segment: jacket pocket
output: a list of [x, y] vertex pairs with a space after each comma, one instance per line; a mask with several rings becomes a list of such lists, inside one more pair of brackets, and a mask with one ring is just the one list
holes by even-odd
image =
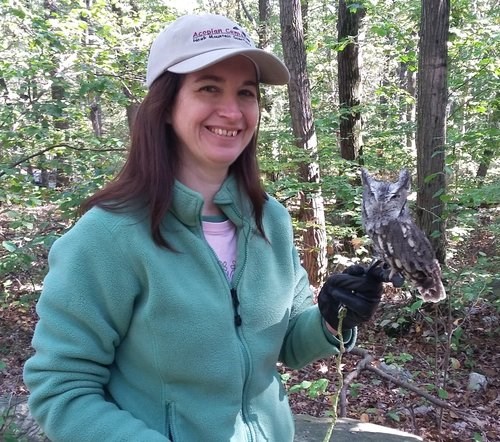
[[175, 423], [175, 405], [172, 401], [166, 404], [165, 425], [165, 434], [171, 442], [175, 442], [180, 440], [176, 437]]

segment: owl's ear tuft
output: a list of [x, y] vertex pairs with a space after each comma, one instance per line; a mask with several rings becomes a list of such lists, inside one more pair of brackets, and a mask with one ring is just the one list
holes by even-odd
[[406, 188], [409, 192], [411, 185], [411, 176], [408, 170], [403, 168], [400, 172], [398, 181], [400, 184], [401, 189], [402, 188]]
[[371, 176], [365, 168], [361, 168], [361, 177], [362, 183], [363, 185], [367, 185], [370, 181]]

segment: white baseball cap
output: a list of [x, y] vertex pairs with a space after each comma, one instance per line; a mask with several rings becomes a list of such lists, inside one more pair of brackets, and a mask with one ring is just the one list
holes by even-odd
[[150, 50], [147, 68], [146, 85], [148, 89], [154, 81], [165, 71], [182, 74], [198, 71], [223, 60], [236, 55], [243, 55], [247, 57], [255, 64], [259, 81], [268, 84], [279, 85], [289, 83], [289, 72], [284, 63], [274, 55], [261, 49], [257, 48], [246, 32], [236, 23], [223, 16], [211, 14], [186, 15], [179, 18], [167, 26], [155, 39]]

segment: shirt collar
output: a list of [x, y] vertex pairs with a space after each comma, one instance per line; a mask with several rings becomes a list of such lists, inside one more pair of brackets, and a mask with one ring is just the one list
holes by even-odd
[[[248, 222], [253, 219], [252, 215], [251, 204], [247, 197], [239, 190], [238, 184], [234, 176], [230, 175], [223, 183], [214, 198], [214, 203], [218, 205], [228, 218], [238, 227], [242, 225], [245, 221]], [[171, 211], [182, 223], [193, 228], [201, 224], [201, 214], [204, 202], [202, 195], [176, 180], [174, 187]]]

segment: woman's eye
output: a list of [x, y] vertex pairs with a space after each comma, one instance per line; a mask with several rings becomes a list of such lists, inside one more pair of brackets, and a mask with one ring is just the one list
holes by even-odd
[[256, 95], [255, 91], [251, 90], [243, 90], [239, 93], [242, 95], [248, 97], [255, 97]]
[[218, 89], [214, 86], [210, 85], [208, 85], [200, 88], [200, 91], [213, 92], [217, 92]]

